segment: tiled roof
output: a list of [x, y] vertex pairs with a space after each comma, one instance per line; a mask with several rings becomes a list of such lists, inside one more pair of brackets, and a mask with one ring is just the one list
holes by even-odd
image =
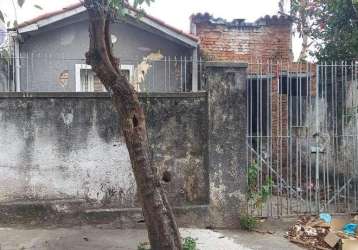
[[[81, 3], [77, 3], [65, 7], [60, 10], [55, 11], [46, 13], [24, 22], [18, 25], [19, 29], [30, 25], [42, 20], [44, 20], [57, 15], [62, 14], [80, 7], [84, 5]], [[199, 41], [197, 37], [191, 34], [187, 33], [168, 24], [161, 20], [146, 13], [144, 13], [144, 16], [152, 21], [153, 21], [162, 26], [186, 37], [196, 42]], [[128, 5], [127, 8], [131, 10], [136, 11], [134, 8]]]
[[230, 27], [255, 27], [265, 25], [276, 25], [283, 24], [292, 23], [292, 21], [290, 17], [282, 15], [279, 16], [275, 15], [271, 16], [267, 15], [258, 19], [254, 22], [246, 22], [245, 19], [235, 19], [231, 21], [227, 21], [226, 19], [220, 18], [216, 18], [211, 15], [207, 13], [199, 13], [194, 15], [193, 16], [192, 14], [191, 19], [193, 23], [209, 23], [215, 25], [224, 25]]

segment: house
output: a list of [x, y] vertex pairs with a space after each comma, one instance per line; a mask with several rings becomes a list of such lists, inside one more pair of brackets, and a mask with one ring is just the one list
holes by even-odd
[[[79, 3], [55, 12], [45, 14], [19, 25], [18, 34], [15, 40], [15, 58], [19, 58], [15, 64], [16, 72], [16, 91], [53, 92], [100, 92], [105, 90], [89, 66], [85, 62], [85, 54], [88, 50], [89, 42], [88, 27], [89, 23], [85, 7]], [[197, 54], [198, 40], [195, 36], [185, 33], [147, 14], [138, 19], [136, 10], [128, 6], [126, 12], [126, 18], [111, 25], [111, 36], [115, 55], [121, 59], [121, 69], [138, 91], [164, 91], [169, 92], [185, 90], [197, 90], [196, 66], [192, 63], [196, 58]]]
[[[201, 88], [200, 75], [198, 64], [198, 55], [207, 60], [251, 62], [256, 59], [265, 60], [282, 60], [292, 62], [292, 21], [285, 17], [266, 16], [252, 23], [247, 22], [243, 19], [237, 19], [229, 21], [206, 14], [199, 14], [191, 16], [191, 32], [188, 34], [168, 25], [154, 17], [146, 14], [141, 18], [136, 18], [137, 11], [128, 6], [126, 18], [113, 24], [111, 28], [111, 35], [115, 55], [121, 59], [121, 69], [128, 77], [130, 81], [138, 91], [166, 92], [195, 91]], [[89, 39], [88, 32], [88, 18], [85, 8], [79, 3], [55, 12], [45, 14], [34, 19], [20, 24], [14, 47], [16, 60], [14, 77], [17, 91], [52, 92], [92, 92], [105, 91], [89, 65], [86, 65], [84, 56], [88, 48]]]
[[200, 48], [200, 56], [207, 60], [218, 61], [244, 62], [248, 63], [247, 76], [247, 114], [248, 118], [247, 131], [247, 142], [251, 158], [248, 162], [259, 161], [262, 166], [269, 167], [265, 160], [269, 159], [272, 169], [283, 168], [284, 173], [288, 173], [287, 168], [293, 164], [293, 149], [301, 147], [295, 142], [296, 135], [301, 135], [307, 133], [304, 116], [306, 111], [310, 109], [310, 102], [316, 95], [316, 69], [315, 65], [293, 61], [292, 42], [292, 20], [285, 16], [267, 16], [260, 18], [254, 22], [247, 22], [243, 19], [228, 21], [222, 18], [216, 18], [206, 13], [204, 14], [199, 13], [191, 17], [191, 33], [199, 38]]

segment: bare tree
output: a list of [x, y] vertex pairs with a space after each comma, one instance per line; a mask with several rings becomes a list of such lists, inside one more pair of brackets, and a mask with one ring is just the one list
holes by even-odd
[[[150, 158], [146, 126], [145, 115], [136, 92], [125, 76], [121, 72], [119, 66], [119, 60], [113, 55], [110, 34], [110, 27], [111, 23], [118, 15], [125, 6], [126, 2], [122, 0], [84, 0], [84, 5], [87, 10], [89, 18], [89, 35], [90, 39], [89, 50], [86, 54], [86, 61], [92, 68], [106, 88], [111, 93], [114, 105], [120, 117], [120, 126], [123, 132], [128, 150], [132, 167], [136, 181], [138, 192], [141, 200], [145, 221], [147, 226], [150, 243], [153, 250], [177, 250], [182, 249], [180, 236], [176, 222], [173, 213], [163, 189], [156, 169]], [[144, 1], [135, 1], [141, 5]]]

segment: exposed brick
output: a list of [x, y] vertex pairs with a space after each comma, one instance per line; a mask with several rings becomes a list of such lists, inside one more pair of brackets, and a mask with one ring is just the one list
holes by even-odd
[[233, 27], [222, 24], [223, 25], [208, 23], [196, 23], [196, 34], [200, 40], [200, 49], [201, 53], [205, 58], [213, 60], [242, 61], [246, 62], [253, 61], [258, 59], [263, 60], [277, 60], [292, 61], [292, 53], [291, 46], [292, 42], [291, 35], [291, 23], [287, 22], [277, 24], [261, 25], [244, 28]]

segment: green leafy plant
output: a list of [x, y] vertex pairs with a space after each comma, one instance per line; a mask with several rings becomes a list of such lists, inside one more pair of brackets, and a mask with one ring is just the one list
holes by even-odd
[[262, 187], [258, 187], [257, 182], [259, 171], [258, 165], [256, 161], [253, 161], [248, 168], [248, 191], [247, 196], [248, 202], [253, 204], [256, 207], [262, 206], [262, 204], [266, 202], [271, 195], [271, 191], [273, 186], [273, 182], [272, 177], [267, 177], [265, 181], [261, 186]]
[[[296, 32], [302, 40], [302, 50], [298, 61], [305, 60], [309, 54], [319, 61], [349, 61], [356, 60], [358, 55], [358, 0], [280, 0], [280, 13], [289, 16], [294, 23], [294, 28]], [[289, 11], [284, 10], [285, 3], [289, 3], [290, 7]]]
[[148, 242], [144, 242], [142, 243], [141, 243], [138, 245], [137, 250], [150, 250], [150, 246]]
[[262, 202], [266, 202], [267, 200], [271, 195], [271, 193], [270, 192], [273, 186], [273, 182], [272, 177], [267, 177], [265, 182], [262, 186], [260, 191], [260, 195]]
[[249, 200], [253, 199], [256, 192], [256, 187], [258, 172], [257, 164], [254, 160], [249, 166], [248, 171], [248, 198]]
[[[4, 23], [4, 24], [6, 23], [7, 28], [11, 28], [11, 24], [12, 26], [12, 28], [17, 28], [18, 24], [17, 23], [18, 18], [17, 17], [17, 7], [23, 8], [22, 7], [24, 6], [25, 2], [25, 0], [17, 0], [15, 5], [15, 1], [11, 1], [15, 17], [15, 21], [14, 19], [12, 24], [11, 21], [5, 19], [9, 18], [4, 9], [0, 9], [0, 22]], [[42, 10], [42, 8], [40, 5], [36, 4], [32, 6], [37, 9]]]
[[183, 239], [183, 250], [198, 250], [197, 247], [197, 240], [193, 238], [189, 237], [187, 237]]
[[240, 217], [240, 225], [241, 229], [251, 231], [257, 227], [258, 222], [256, 218], [252, 216], [248, 215], [244, 215]]

